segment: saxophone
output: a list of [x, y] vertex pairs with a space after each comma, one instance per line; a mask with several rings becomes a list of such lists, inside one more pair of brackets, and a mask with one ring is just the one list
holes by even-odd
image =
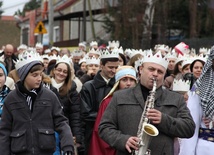
[[153, 87], [149, 94], [145, 103], [144, 111], [143, 111], [140, 122], [138, 128], [137, 136], [140, 140], [138, 146], [139, 144], [139, 150], [135, 150], [134, 153], [134, 155], [150, 155], [151, 153], [151, 151], [147, 149], [149, 145], [152, 137], [157, 136], [159, 133], [158, 129], [154, 126], [155, 125], [150, 124], [150, 122], [146, 115], [149, 109], [155, 108], [154, 107], [155, 96], [156, 90], [156, 80], [157, 79], [153, 78]]

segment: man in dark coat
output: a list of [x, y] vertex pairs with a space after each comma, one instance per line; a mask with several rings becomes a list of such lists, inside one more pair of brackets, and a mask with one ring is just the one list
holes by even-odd
[[101, 70], [95, 75], [94, 79], [85, 83], [84, 84], [80, 93], [81, 95], [81, 115], [83, 123], [83, 129], [82, 131], [84, 136], [85, 150], [85, 154], [87, 154], [91, 138], [93, 128], [97, 114], [99, 107], [100, 104], [102, 100], [109, 92], [113, 86], [115, 82], [114, 76], [119, 65], [119, 54], [117, 53], [105, 50], [101, 54], [100, 66]]
[[[112, 99], [104, 113], [101, 122], [99, 126], [99, 134], [101, 138], [111, 146], [117, 150], [117, 155], [129, 155], [133, 151], [143, 147], [138, 143], [141, 141], [146, 144], [148, 144], [148, 148], [151, 152], [152, 155], [173, 155], [174, 147], [174, 137], [188, 138], [194, 135], [195, 124], [193, 120], [188, 109], [184, 100], [183, 96], [177, 93], [162, 89], [162, 85], [164, 77], [168, 63], [164, 57], [163, 59], [160, 52], [159, 52], [154, 55], [153, 54], [149, 54], [145, 57], [142, 65], [140, 69], [141, 76], [139, 84], [136, 87], [115, 92]], [[150, 121], [148, 123], [145, 118], [145, 124], [151, 124], [155, 126], [160, 133], [150, 141], [152, 142], [142, 140], [142, 136], [139, 134], [137, 134], [139, 130], [138, 127], [140, 123], [142, 116]], [[151, 95], [154, 100], [154, 109], [148, 108], [144, 114], [143, 111], [145, 108], [145, 102], [152, 89], [156, 89], [154, 95]], [[155, 85], [154, 78], [156, 81], [156, 88], [154, 87]]]

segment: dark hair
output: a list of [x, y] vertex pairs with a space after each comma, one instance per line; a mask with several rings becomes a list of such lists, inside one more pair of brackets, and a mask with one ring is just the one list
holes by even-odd
[[179, 61], [179, 62], [175, 64], [173, 72], [173, 76], [174, 74], [176, 76], [179, 72], [180, 74], [179, 67], [178, 66], [182, 64], [182, 61]]
[[123, 55], [125, 54], [119, 53], [119, 55], [122, 59], [124, 63], [123, 65], [126, 65], [126, 57]]
[[204, 67], [205, 62], [199, 59], [197, 59], [195, 60], [191, 63], [190, 68], [191, 72], [193, 72], [193, 67], [196, 62], [201, 62]]
[[105, 65], [108, 61], [112, 62], [116, 62], [119, 61], [119, 58], [103, 58], [100, 60], [101, 64], [105, 66]]
[[187, 64], [182, 67], [182, 71], [188, 66], [190, 66], [190, 64]]
[[48, 63], [47, 70], [47, 75], [49, 75], [53, 69], [56, 63], [56, 60], [52, 60]]

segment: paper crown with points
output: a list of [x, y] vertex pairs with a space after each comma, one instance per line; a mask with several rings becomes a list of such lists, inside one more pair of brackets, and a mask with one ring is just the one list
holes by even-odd
[[101, 57], [101, 59], [108, 58], [119, 58], [119, 54], [118, 50], [114, 49], [116, 50], [109, 51], [107, 48], [106, 50], [100, 51], [101, 55], [100, 59]]
[[43, 48], [43, 47], [42, 43], [36, 43], [35, 47], [38, 48]]
[[93, 56], [94, 57], [88, 57], [84, 58], [86, 59], [86, 65], [93, 64], [101, 65], [100, 64], [100, 58], [97, 58]]
[[58, 47], [53, 46], [51, 49], [51, 51], [53, 50], [57, 50], [55, 51], [60, 52], [60, 48]]
[[96, 50], [93, 48], [89, 50], [88, 54], [96, 54], [100, 56], [100, 51], [98, 50]]
[[43, 52], [46, 54], [50, 53], [52, 51], [49, 49], [47, 49]]
[[94, 46], [98, 46], [98, 43], [96, 41], [92, 41], [90, 44], [90, 47]]
[[207, 54], [206, 53], [208, 52], [208, 49], [203, 47], [204, 48], [199, 48], [199, 53]]
[[184, 66], [189, 65], [194, 61], [190, 58], [185, 58], [187, 59], [183, 60], [182, 65], [181, 63], [182, 68], [182, 70]]
[[178, 44], [173, 48], [178, 52], [178, 53], [182, 55], [187, 54], [188, 54], [189, 50], [189, 46], [183, 42], [182, 42]]
[[27, 50], [28, 47], [26, 46], [28, 45], [22, 44], [18, 47], [17, 46], [17, 50], [22, 50], [20, 49], [24, 50]]
[[67, 63], [65, 64], [71, 65], [72, 63], [71, 59], [66, 55], [61, 56], [63, 57], [58, 56], [57, 59], [56, 64], [63, 63]]
[[165, 57], [168, 59], [177, 59], [177, 57], [175, 53], [174, 53], [168, 52], [170, 53], [167, 53]]
[[70, 54], [73, 56], [82, 56], [83, 52], [80, 50], [75, 50]]
[[84, 62], [86, 62], [86, 58], [84, 57], [81, 59], [80, 59], [78, 63], [79, 63], [79, 65]]
[[19, 54], [18, 57], [17, 61], [14, 61], [16, 70], [17, 70], [27, 64], [33, 61], [41, 61], [41, 62], [43, 61], [41, 56], [39, 55], [40, 54], [34, 51], [30, 51], [26, 50], [24, 52]]
[[162, 50], [168, 53], [170, 50], [169, 46], [168, 46], [164, 44], [157, 44], [159, 45], [155, 45], [154, 49], [158, 51], [158, 50]]
[[141, 59], [139, 59], [135, 61], [135, 65], [134, 66], [137, 73], [138, 73], [138, 67], [140, 67], [141, 66], [143, 62], [143, 58]]
[[168, 63], [168, 61], [166, 57], [162, 57], [161, 51], [158, 51], [157, 53], [153, 55], [152, 52], [146, 54], [148, 55], [144, 56], [143, 63], [150, 62], [158, 64], [162, 66], [166, 69], [167, 69], [169, 61]]
[[111, 48], [119, 48], [120, 44], [120, 42], [118, 41], [108, 41], [108, 46]]
[[190, 82], [188, 79], [187, 81], [180, 79], [179, 80], [175, 79], [174, 78], [173, 85], [173, 90], [172, 88], [173, 91], [182, 92], [186, 92], [190, 90]]

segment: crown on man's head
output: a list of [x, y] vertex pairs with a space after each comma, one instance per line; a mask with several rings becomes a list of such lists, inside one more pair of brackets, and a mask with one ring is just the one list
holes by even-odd
[[18, 57], [18, 58], [15, 62], [14, 60], [16, 70], [17, 70], [27, 64], [33, 61], [41, 61], [41, 62], [43, 61], [41, 56], [39, 55], [40, 54], [34, 51], [29, 51], [25, 50], [24, 52], [19, 54]]
[[173, 90], [172, 88], [173, 91], [182, 92], [186, 92], [190, 90], [190, 82], [188, 79], [187, 81], [180, 79], [179, 80], [175, 79], [174, 78], [173, 85]]
[[107, 48], [106, 50], [100, 51], [101, 55], [100, 59], [101, 57], [101, 59], [108, 58], [119, 58], [119, 51], [117, 49], [109, 51]]
[[60, 52], [60, 48], [58, 47], [53, 46], [51, 49], [51, 51], [53, 50], [57, 50], [55, 51]]
[[93, 64], [101, 65], [100, 64], [100, 58], [97, 58], [93, 56], [94, 57], [88, 57], [84, 58], [86, 59], [86, 65]]
[[109, 41], [108, 44], [109, 47], [112, 48], [119, 48], [120, 44], [120, 42], [118, 41], [111, 41], [113, 42]]
[[70, 54], [73, 56], [82, 56], [83, 52], [80, 50], [75, 50]]
[[148, 62], [150, 62], [158, 64], [162, 66], [166, 69], [167, 69], [169, 61], [168, 63], [168, 61], [166, 57], [162, 57], [161, 51], [159, 51], [155, 54], [152, 54], [152, 52], [146, 53], [148, 54], [144, 56], [143, 63]]
[[71, 65], [72, 61], [71, 60], [67, 55], [63, 55], [62, 57], [58, 56], [57, 59], [56, 64], [61, 63], [65, 63], [69, 65]]

